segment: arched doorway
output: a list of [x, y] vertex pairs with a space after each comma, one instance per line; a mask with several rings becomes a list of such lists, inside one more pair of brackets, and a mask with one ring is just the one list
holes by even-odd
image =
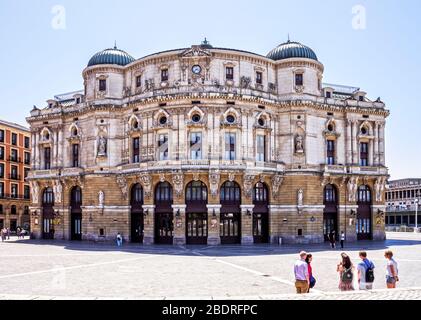
[[187, 244], [207, 244], [208, 234], [208, 212], [207, 208], [208, 200], [208, 191], [206, 185], [200, 181], [189, 183], [186, 188], [186, 238]]
[[52, 188], [46, 188], [43, 193], [42, 202], [42, 215], [43, 213], [42, 222], [43, 222], [42, 227], [42, 238], [46, 240], [50, 240], [54, 239], [54, 208], [53, 210], [54, 204], [54, 193]]
[[222, 185], [220, 194], [221, 210], [221, 223], [220, 228], [221, 244], [241, 244], [241, 189], [239, 185], [235, 182], [226, 182]]
[[172, 205], [173, 205], [173, 193], [172, 186], [167, 182], [163, 182], [158, 184], [155, 190], [155, 244], [173, 244], [173, 238], [174, 228], [173, 219], [174, 217]]
[[71, 240], [74, 241], [81, 241], [82, 239], [82, 212], [81, 208], [82, 202], [82, 192], [80, 187], [74, 187], [71, 191]]
[[253, 192], [253, 202], [254, 206], [253, 215], [253, 231], [254, 243], [269, 243], [269, 196], [268, 198], [269, 193], [266, 184], [260, 182], [255, 185]]
[[143, 243], [144, 233], [144, 214], [143, 210], [144, 198], [143, 189], [140, 184], [135, 184], [131, 190], [131, 196], [130, 200], [131, 206], [131, 243]]
[[339, 235], [338, 230], [338, 194], [337, 189], [334, 185], [328, 184], [324, 189], [324, 207], [325, 205], [323, 216], [323, 229], [324, 237], [325, 241], [329, 241], [329, 235], [333, 230], [338, 238]]
[[372, 196], [370, 187], [365, 185], [361, 185], [358, 190], [358, 206], [356, 226], [357, 236], [357, 240], [372, 240]]

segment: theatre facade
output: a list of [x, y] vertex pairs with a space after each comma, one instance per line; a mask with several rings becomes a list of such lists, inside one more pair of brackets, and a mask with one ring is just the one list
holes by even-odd
[[385, 185], [388, 175], [385, 159], [385, 122], [389, 112], [380, 98], [372, 101], [358, 88], [323, 83], [324, 67], [313, 50], [297, 42], [289, 41], [278, 46], [266, 56], [239, 50], [213, 47], [205, 40], [202, 44], [153, 54], [137, 60], [116, 47], [96, 53], [83, 71], [84, 90], [53, 97], [42, 110], [35, 106], [27, 120], [31, 128], [32, 147], [31, 172], [28, 178], [32, 191], [31, 220], [32, 237], [40, 239], [110, 241], [120, 232], [127, 241], [146, 244], [200, 244], [204, 245], [270, 243], [320, 243], [326, 240], [331, 231], [345, 232], [348, 241], [385, 239]]

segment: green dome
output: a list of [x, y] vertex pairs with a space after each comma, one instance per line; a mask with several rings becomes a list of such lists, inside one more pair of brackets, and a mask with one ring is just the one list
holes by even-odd
[[314, 60], [318, 61], [317, 56], [314, 51], [310, 48], [297, 42], [288, 41], [288, 42], [282, 44], [277, 47], [270, 52], [266, 57], [276, 61], [292, 58], [305, 58]]
[[114, 47], [114, 48], [107, 49], [98, 53], [95, 54], [90, 60], [88, 64], [88, 67], [107, 64], [124, 66], [129, 64], [136, 60], [126, 52], [116, 48], [118, 47]]

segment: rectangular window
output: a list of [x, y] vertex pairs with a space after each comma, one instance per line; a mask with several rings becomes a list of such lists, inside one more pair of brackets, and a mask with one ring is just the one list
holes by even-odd
[[4, 184], [2, 181], [0, 184], [0, 198], [4, 198]]
[[226, 133], [225, 138], [225, 160], [231, 160], [231, 161], [236, 159], [236, 153], [235, 149], [236, 145], [236, 137], [235, 133]]
[[4, 177], [4, 164], [0, 164], [0, 178], [3, 179]]
[[265, 158], [266, 152], [266, 137], [263, 135], [257, 135], [256, 140], [256, 161], [258, 162], [262, 162], [266, 161], [266, 156]]
[[50, 170], [51, 168], [51, 149], [50, 147], [46, 147], [44, 150], [44, 169], [46, 170]]
[[31, 148], [30, 147], [30, 138], [28, 137], [24, 137], [24, 147], [27, 149]]
[[31, 161], [31, 157], [30, 153], [26, 152], [24, 154], [24, 161], [25, 165], [30, 165]]
[[335, 141], [331, 140], [327, 140], [327, 164], [330, 165], [334, 165], [335, 163]]
[[18, 141], [17, 143], [18, 138], [17, 134], [13, 133], [12, 134], [12, 145], [17, 146], [17, 145]]
[[4, 160], [4, 147], [0, 147], [0, 160]]
[[24, 168], [24, 178], [26, 179], [28, 177], [30, 169], [28, 168]]
[[140, 138], [138, 137], [134, 138], [133, 139], [133, 163], [139, 163], [140, 161]]
[[329, 92], [326, 92], [326, 98], [331, 98], [331, 92], [327, 91]]
[[137, 88], [141, 87], [141, 76], [137, 76], [136, 79], [136, 86]]
[[158, 157], [159, 161], [163, 161], [168, 160], [169, 156], [169, 150], [168, 135], [166, 134], [161, 134], [160, 136], [159, 134], [158, 147]]
[[295, 76], [295, 85], [298, 86], [303, 86], [303, 74], [301, 73], [296, 73]]
[[234, 68], [232, 67], [226, 67], [226, 80], [233, 80], [234, 78]]
[[4, 130], [0, 130], [0, 142], [4, 142], [5, 136], [5, 131]]
[[29, 200], [30, 198], [30, 187], [25, 185], [24, 188], [24, 198], [25, 200]]
[[262, 72], [256, 72], [256, 83], [258, 84], [262, 84], [263, 82], [263, 76]]
[[16, 184], [11, 184], [11, 197], [16, 199], [17, 197], [18, 199], [18, 185]]
[[72, 165], [74, 168], [78, 168], [79, 166], [79, 144], [73, 144], [72, 147]]
[[11, 149], [11, 152], [10, 161], [14, 162], [18, 162], [18, 151], [15, 149]]
[[363, 166], [368, 166], [368, 143], [361, 143], [360, 146], [360, 165]]
[[202, 133], [198, 132], [192, 132], [190, 136], [190, 141], [191, 159], [194, 160], [201, 160], [202, 158]]
[[168, 81], [169, 77], [169, 74], [168, 69], [162, 69], [161, 72], [161, 81], [163, 82]]
[[11, 170], [10, 179], [15, 180], [19, 180], [18, 173], [18, 167], [16, 166], [11, 166]]
[[106, 80], [104, 79], [100, 79], [99, 82], [99, 91], [103, 92], [106, 91]]

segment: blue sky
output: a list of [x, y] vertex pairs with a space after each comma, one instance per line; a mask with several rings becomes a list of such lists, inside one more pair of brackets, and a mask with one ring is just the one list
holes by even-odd
[[[0, 81], [1, 95], [0, 118], [26, 125], [25, 119], [33, 105], [41, 106], [55, 94], [67, 92], [83, 88], [81, 73], [91, 56], [98, 51], [113, 46], [115, 39], [119, 47], [138, 58], [155, 52], [198, 44], [206, 36], [214, 46], [242, 49], [265, 55], [277, 45], [285, 41], [289, 33], [291, 38], [312, 47], [325, 67], [325, 82], [361, 87], [373, 100], [380, 96], [392, 112], [387, 124], [387, 164], [393, 179], [409, 177], [421, 177], [418, 161], [421, 154], [420, 142], [421, 90], [420, 84], [421, 66], [421, 52], [420, 20], [421, 2], [416, 0], [303, 0], [299, 1], [263, 0], [256, 1], [216, 0], [205, 2], [190, 0], [167, 1], [111, 0], [0, 0]], [[366, 8], [366, 29], [356, 31], [352, 23], [354, 16], [351, 9], [358, 4]], [[58, 4], [65, 9], [65, 29], [52, 28], [57, 14], [51, 11]]]

